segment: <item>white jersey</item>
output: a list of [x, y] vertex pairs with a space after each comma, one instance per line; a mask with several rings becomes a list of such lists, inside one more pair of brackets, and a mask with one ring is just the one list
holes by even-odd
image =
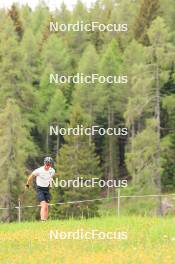
[[45, 170], [44, 166], [43, 166], [39, 168], [34, 170], [32, 174], [34, 174], [36, 177], [36, 182], [37, 186], [44, 187], [48, 187], [53, 176], [54, 176], [55, 172], [55, 170], [51, 167], [47, 170]]

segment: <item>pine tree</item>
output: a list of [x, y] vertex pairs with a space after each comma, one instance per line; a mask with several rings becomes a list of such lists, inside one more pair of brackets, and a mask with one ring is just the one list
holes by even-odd
[[[168, 81], [169, 76], [170, 68], [173, 62], [173, 56], [175, 56], [175, 51], [172, 46], [170, 42], [170, 37], [169, 30], [166, 25], [162, 18], [158, 17], [152, 24], [148, 32], [150, 43], [153, 47], [148, 48], [152, 59], [151, 63], [151, 67], [153, 67], [153, 73], [155, 77], [155, 81], [154, 83], [156, 99], [155, 102], [155, 116], [157, 123], [156, 130], [157, 136], [157, 140], [156, 144], [157, 148], [157, 155], [156, 153], [157, 161], [156, 183], [159, 194], [162, 190], [161, 177], [161, 138], [161, 118], [160, 120], [161, 109], [160, 107], [161, 99], [160, 95], [161, 87], [164, 83]], [[159, 212], [157, 213], [161, 213], [161, 204], [160, 205]], [[161, 203], [161, 198], [159, 202]]]
[[24, 64], [23, 55], [21, 48], [18, 42], [16, 33], [14, 32], [14, 28], [12, 22], [10, 18], [5, 16], [2, 20], [2, 22], [0, 25], [0, 105], [4, 107], [8, 98], [16, 98], [17, 103], [25, 114], [29, 113], [33, 106], [34, 101], [33, 90], [32, 85], [28, 81], [28, 77], [26, 69], [27, 66]]
[[26, 4], [26, 5], [21, 6], [20, 11], [20, 15], [24, 30], [24, 33], [26, 29], [30, 29], [31, 31], [31, 22], [33, 13], [31, 7], [30, 9], [29, 5]]
[[31, 22], [30, 27], [38, 40], [39, 37], [41, 37], [42, 40], [42, 34], [44, 30], [48, 24], [48, 21], [50, 16], [49, 9], [46, 4], [42, 1], [41, 0], [33, 12]]
[[106, 42], [108, 43], [114, 36], [117, 40], [121, 49], [124, 50], [133, 38], [133, 26], [135, 19], [136, 16], [138, 12], [138, 10], [140, 6], [140, 0], [133, 0], [135, 1], [127, 0], [116, 0], [118, 1], [114, 2], [113, 3], [111, 14], [109, 19], [107, 23], [115, 23], [118, 21], [117, 23], [122, 24], [127, 24], [127, 26], [128, 30], [124, 32], [104, 32], [106, 33], [104, 37], [105, 37], [107, 33]]
[[173, 0], [169, 0], [165, 1], [164, 0], [160, 0], [160, 7], [161, 17], [165, 20], [167, 25], [170, 29], [172, 33], [172, 39], [173, 43], [175, 43], [173, 40], [174, 40], [175, 32], [174, 28], [175, 18], [175, 7], [174, 2]]
[[[61, 121], [64, 125], [64, 121], [66, 114], [61, 119], [59, 112], [63, 113], [66, 108], [66, 101], [68, 101], [72, 93], [71, 88], [69, 84], [60, 84], [50, 83], [49, 78], [51, 74], [65, 75], [65, 76], [69, 75], [70, 70], [69, 61], [70, 63], [70, 58], [68, 54], [67, 50], [63, 43], [61, 39], [60, 39], [55, 35], [51, 35], [48, 39], [46, 43], [44, 44], [41, 56], [42, 64], [41, 71], [42, 73], [40, 79], [40, 85], [39, 89], [37, 93], [38, 102], [37, 119], [37, 127], [40, 134], [41, 132], [41, 138], [43, 138], [42, 143], [45, 147], [44, 146], [44, 151], [49, 154], [49, 125], [54, 121]], [[54, 108], [55, 113], [52, 119], [50, 113], [46, 114], [46, 112]], [[59, 105], [58, 103], [61, 99], [63, 103]], [[56, 103], [56, 97], [59, 101]], [[58, 115], [58, 117], [55, 116]]]
[[[48, 111], [45, 117], [46, 123], [51, 126], [52, 124], [54, 127], [57, 126], [60, 128], [65, 126], [66, 124], [66, 120], [68, 117], [68, 108], [65, 97], [61, 91], [57, 89], [50, 102], [48, 109]], [[56, 145], [55, 142], [53, 143], [55, 147], [54, 150], [54, 155], [56, 155], [57, 156], [59, 151], [61, 142], [60, 143], [60, 138], [59, 134], [57, 135], [56, 136]], [[47, 144], [49, 143], [48, 141]]]
[[148, 45], [149, 43], [148, 34], [147, 36], [147, 31], [151, 24], [154, 19], [159, 15], [160, 9], [160, 4], [159, 0], [142, 0], [139, 14], [137, 18], [136, 19], [134, 27], [134, 32], [136, 40], [137, 40], [142, 43]]
[[[88, 83], [84, 83], [82, 84], [80, 83], [75, 86], [75, 91], [73, 95], [74, 101], [73, 99], [73, 103], [79, 103], [83, 110], [89, 114], [90, 121], [91, 125], [92, 125], [96, 117], [96, 113], [98, 112], [97, 105], [97, 103], [96, 103], [99, 98], [99, 96], [96, 91], [97, 85], [97, 84]], [[90, 75], [90, 76], [95, 73], [98, 73], [98, 56], [94, 47], [92, 44], [89, 44], [85, 50], [79, 63], [78, 68], [78, 72], [84, 74], [84, 76]]]
[[[162, 18], [158, 17], [152, 24], [148, 32], [150, 46], [145, 48], [143, 53], [144, 55], [144, 60], [139, 64], [133, 65], [131, 87], [133, 93], [128, 101], [128, 108], [125, 114], [126, 114], [133, 125], [134, 130], [136, 125], [140, 127], [135, 131], [135, 135], [131, 141], [131, 153], [130, 157], [137, 160], [138, 147], [135, 149], [137, 139], [144, 138], [148, 132], [145, 132], [149, 129], [148, 124], [149, 120], [153, 120], [152, 125], [154, 132], [150, 133], [154, 140], [152, 143], [156, 151], [151, 154], [150, 150], [151, 159], [147, 163], [147, 148], [142, 146], [140, 146], [140, 150], [142, 150], [143, 160], [144, 165], [141, 171], [136, 172], [130, 159], [128, 163], [133, 168], [132, 172], [132, 176], [136, 177], [140, 174], [140, 182], [142, 181], [142, 177], [144, 174], [144, 170], [149, 171], [148, 176], [154, 175], [155, 189], [159, 195], [162, 191], [161, 176], [161, 155], [162, 151], [161, 146], [161, 121], [160, 117], [161, 113], [161, 93], [160, 95], [161, 88], [168, 80], [171, 66], [173, 59], [174, 49], [169, 41], [170, 39], [169, 31]], [[161, 214], [161, 200], [159, 197], [158, 214]], [[151, 165], [156, 164], [156, 166], [151, 167]], [[144, 143], [148, 147], [149, 144]], [[153, 136], [155, 133], [156, 137]], [[146, 136], [145, 141], [146, 143]]]
[[63, 39], [58, 38], [57, 35], [50, 35], [50, 36], [47, 41], [43, 47], [42, 54], [42, 64], [44, 69], [45, 69], [45, 65], [49, 64], [53, 67], [54, 73], [65, 74], [67, 74], [70, 69], [70, 65], [69, 67], [70, 61], [70, 57], [67, 48], [62, 40]]
[[[157, 137], [155, 128], [156, 124], [156, 120], [152, 118], [146, 120], [146, 124], [144, 129], [133, 138], [131, 138], [132, 142], [132, 152], [128, 152], [126, 156], [127, 166], [130, 173], [132, 173], [133, 179], [133, 184], [138, 192], [143, 193], [151, 192], [155, 192], [156, 188], [155, 181], [155, 170], [157, 170], [157, 164], [155, 156], [156, 156], [156, 141], [157, 141], [156, 137]], [[151, 134], [151, 139], [150, 137]]]
[[[100, 95], [100, 99], [96, 102], [99, 109], [103, 114], [103, 117], [105, 117], [107, 127], [113, 127], [117, 126], [122, 122], [121, 111], [121, 105], [120, 96], [122, 91], [121, 84], [111, 83], [106, 83], [102, 84], [99, 84], [97, 90]], [[120, 51], [117, 42], [113, 39], [106, 49], [101, 59], [99, 69], [100, 67], [99, 74], [105, 76], [118, 76], [121, 74], [121, 70], [122, 60]], [[117, 138], [114, 136], [107, 136], [107, 147], [104, 151], [107, 175], [105, 176], [112, 181], [114, 178], [118, 178], [119, 175], [118, 170], [118, 160], [117, 162], [118, 149]]]
[[[101, 173], [99, 167], [99, 159], [95, 153], [95, 148], [94, 144], [88, 144], [88, 137], [79, 135], [80, 136], [68, 135], [64, 137], [65, 143], [62, 147], [60, 151], [59, 157], [59, 161], [57, 165], [58, 176], [58, 180], [71, 180], [79, 178], [83, 178], [85, 180], [95, 178], [101, 178]], [[53, 202], [61, 202], [76, 201], [92, 199], [99, 197], [100, 190], [97, 186], [85, 188], [87, 187], [72, 188], [74, 187], [66, 188], [57, 188], [53, 189]], [[53, 209], [52, 213], [52, 217], [64, 218], [73, 216], [79, 218], [83, 216], [86, 217], [98, 216], [98, 201], [94, 202], [89, 202], [72, 204], [68, 204], [57, 206]], [[83, 111], [78, 105], [72, 111], [69, 127], [75, 127], [79, 124], [83, 124], [85, 127]]]
[[[67, 41], [69, 49], [73, 50], [73, 52], [71, 55], [72, 62], [72, 66], [76, 68], [79, 60], [89, 40], [89, 36], [88, 32], [84, 31], [78, 32], [80, 31], [70, 31], [69, 33], [68, 31], [68, 36]], [[89, 16], [87, 10], [87, 9], [84, 3], [78, 0], [72, 12], [71, 23], [77, 23], [77, 21], [82, 21], [85, 23], [89, 21], [88, 16]], [[78, 42], [78, 46], [77, 44]]]
[[[166, 120], [165, 125], [163, 131], [164, 136], [161, 142], [161, 148], [163, 151], [161, 158], [162, 162], [162, 170], [163, 168], [162, 175], [162, 187], [164, 191], [174, 191], [175, 186], [174, 182], [175, 172], [174, 155], [175, 151], [175, 102], [175, 93], [173, 94], [172, 92], [172, 94], [165, 96], [162, 101], [162, 107], [165, 112], [166, 110]], [[164, 115], [165, 117], [165, 113], [164, 111]]]
[[[16, 104], [15, 100], [11, 99], [8, 99], [6, 106], [0, 114], [0, 142], [1, 146], [0, 151], [1, 160], [0, 164], [1, 176], [1, 185], [0, 189], [1, 199], [1, 207], [6, 207], [8, 208], [16, 206], [18, 198], [18, 196], [24, 187], [25, 163], [28, 156], [30, 154], [34, 155], [36, 152], [28, 131], [23, 124], [24, 120], [23, 119], [19, 108]], [[1, 221], [11, 221], [16, 219], [16, 211], [14, 212], [9, 209], [4, 211], [4, 213], [1, 217]]]
[[24, 31], [23, 26], [21, 20], [19, 16], [19, 12], [15, 4], [14, 3], [11, 7], [11, 8], [8, 13], [12, 20], [14, 24], [15, 30], [17, 34], [18, 35], [20, 40], [22, 39], [23, 33]]
[[25, 30], [21, 44], [21, 50], [23, 57], [23, 64], [25, 68], [25, 76], [30, 84], [34, 86], [38, 86], [39, 85], [40, 63], [39, 65], [40, 60], [40, 56], [38, 48], [38, 44], [31, 29], [30, 28], [26, 28], [26, 30]]

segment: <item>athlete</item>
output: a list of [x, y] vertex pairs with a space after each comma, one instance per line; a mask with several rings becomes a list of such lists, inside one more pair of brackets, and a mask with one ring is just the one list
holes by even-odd
[[55, 173], [55, 171], [53, 168], [53, 159], [50, 157], [46, 157], [44, 160], [44, 166], [41, 167], [34, 170], [28, 178], [27, 181], [25, 189], [29, 188], [33, 181], [33, 178], [36, 177], [36, 186], [37, 198], [40, 203], [41, 208], [40, 211], [40, 216], [42, 221], [46, 221], [48, 218], [48, 205], [51, 198], [51, 196], [49, 192], [50, 184], [50, 182]]

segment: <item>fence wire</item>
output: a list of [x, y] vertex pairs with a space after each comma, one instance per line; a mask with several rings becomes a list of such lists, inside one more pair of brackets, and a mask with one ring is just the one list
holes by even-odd
[[[175, 194], [156, 194], [138, 195], [120, 195], [120, 193], [118, 193], [118, 196], [111, 197], [99, 198], [94, 199], [80, 200], [64, 202], [53, 203], [49, 203], [49, 206], [59, 205], [70, 204], [82, 203], [86, 202], [90, 202], [106, 200], [111, 200], [125, 198], [136, 198], [153, 197], [166, 197], [175, 196]], [[10, 207], [0, 207], [0, 210], [8, 210], [21, 208], [34, 208], [42, 206], [40, 205], [29, 205], [19, 206], [19, 204], [18, 202], [18, 206]]]

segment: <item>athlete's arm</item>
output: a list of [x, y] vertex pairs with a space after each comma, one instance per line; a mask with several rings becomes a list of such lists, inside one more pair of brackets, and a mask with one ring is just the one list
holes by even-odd
[[31, 184], [33, 180], [33, 178], [37, 176], [37, 174], [33, 173], [31, 173], [28, 178], [27, 180], [26, 187], [26, 188], [30, 188], [29, 187]]

